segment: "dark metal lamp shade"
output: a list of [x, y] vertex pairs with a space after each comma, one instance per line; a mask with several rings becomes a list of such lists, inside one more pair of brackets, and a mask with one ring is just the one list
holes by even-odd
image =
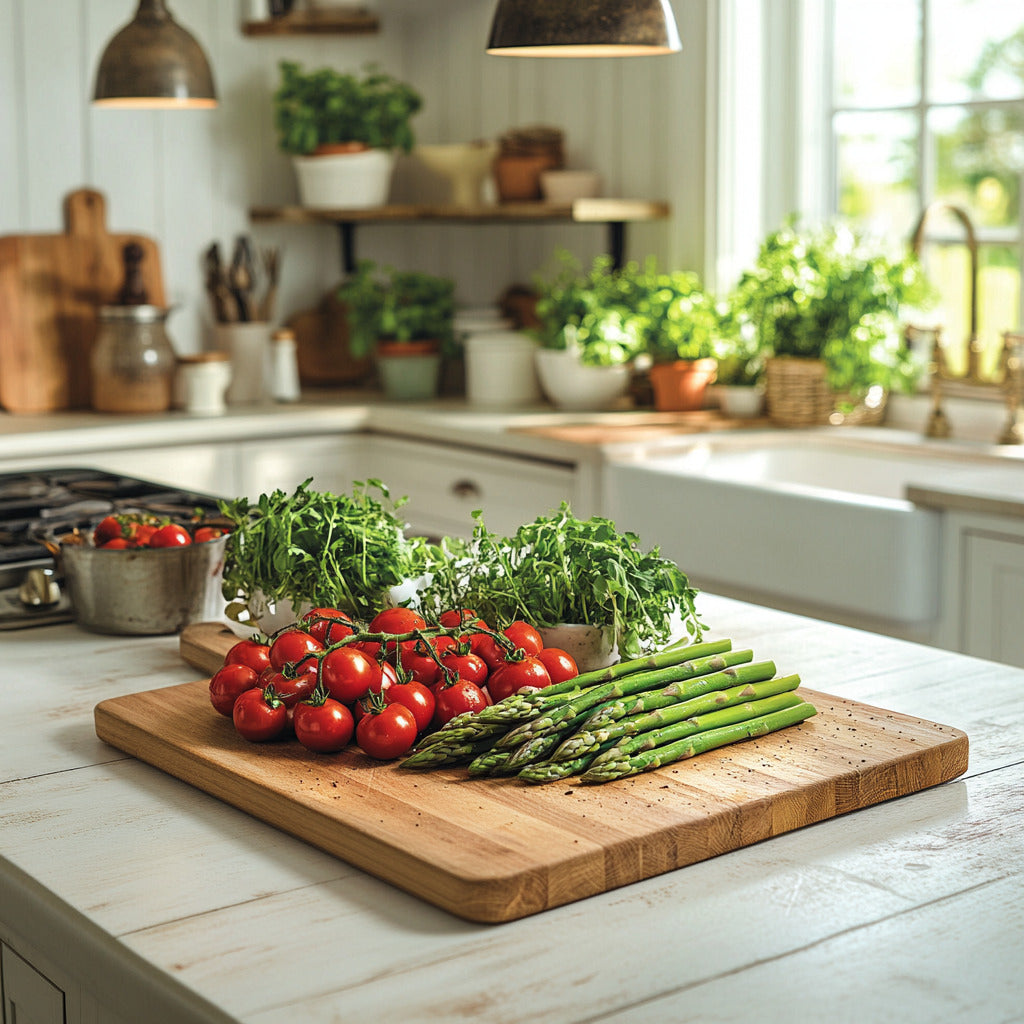
[[499, 0], [494, 16], [487, 50], [489, 54], [516, 56], [567, 56], [572, 57], [657, 55], [677, 52], [682, 48], [669, 0]]
[[102, 55], [97, 72], [93, 100], [95, 105], [138, 108], [211, 108], [217, 106], [216, 94], [209, 63], [202, 48], [191, 34], [174, 21], [163, 0], [140, 0], [135, 17], [110, 40]]

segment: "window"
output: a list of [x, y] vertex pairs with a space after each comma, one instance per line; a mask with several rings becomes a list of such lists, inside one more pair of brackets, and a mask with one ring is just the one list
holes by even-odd
[[[871, 233], [910, 238], [925, 206], [937, 200], [965, 213], [977, 237], [976, 327], [982, 376], [991, 376], [996, 367], [1003, 331], [1016, 329], [1021, 323], [1022, 212], [1021, 183], [1024, 178], [1024, 8], [1004, 0], [829, 0], [825, 24], [832, 41], [831, 107], [832, 211]], [[940, 294], [940, 309], [950, 370], [960, 376], [967, 370], [966, 341], [971, 332], [971, 261], [963, 220], [940, 205], [923, 224], [922, 257]]]
[[[1003, 331], [1019, 330], [1024, 320], [1021, 280], [1024, 263], [1024, 5], [1007, 0], [721, 0], [713, 26], [719, 39], [716, 221], [712, 233], [716, 259], [709, 276], [721, 285], [736, 277], [762, 237], [794, 212], [810, 223], [838, 216], [866, 232], [896, 244], [909, 242], [923, 210], [933, 203], [951, 204], [967, 216], [977, 238], [977, 325], [981, 374], [990, 376], [996, 365]], [[966, 370], [970, 317], [970, 253], [961, 219], [937, 207], [926, 219], [920, 252], [940, 297], [934, 318], [942, 324], [949, 369], [959, 376]]]

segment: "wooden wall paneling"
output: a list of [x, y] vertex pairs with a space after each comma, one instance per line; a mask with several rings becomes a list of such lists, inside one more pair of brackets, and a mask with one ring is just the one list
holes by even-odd
[[24, 142], [29, 169], [26, 176], [27, 226], [30, 231], [60, 230], [62, 226], [61, 200], [66, 193], [82, 184], [85, 173], [82, 83], [85, 79], [82, 13], [81, 4], [63, 2], [56, 11], [53, 4], [25, 3], [21, 5], [22, 45], [28, 70], [21, 102], [25, 117]]
[[10, 100], [21, 93], [26, 72], [24, 50], [21, 44], [21, 0], [0, 4], [0, 166], [5, 170], [0, 176], [0, 233], [19, 233], [25, 230], [25, 211], [23, 207], [24, 183], [26, 175], [23, 140], [25, 128], [24, 115], [19, 105]]

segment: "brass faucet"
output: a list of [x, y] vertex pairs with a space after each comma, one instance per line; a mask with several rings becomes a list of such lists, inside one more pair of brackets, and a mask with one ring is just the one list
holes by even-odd
[[950, 435], [950, 424], [942, 408], [942, 380], [963, 380], [973, 385], [989, 387], [1001, 385], [1005, 393], [1009, 419], [996, 442], [1002, 444], [1024, 443], [1024, 426], [1019, 421], [1024, 383], [1024, 334], [1004, 332], [997, 380], [986, 379], [981, 373], [982, 347], [978, 338], [977, 323], [979, 249], [974, 225], [964, 208], [942, 200], [930, 203], [922, 212], [913, 233], [911, 242], [914, 253], [920, 257], [926, 223], [932, 213], [943, 210], [954, 215], [964, 227], [970, 259], [970, 296], [967, 365], [964, 375], [955, 375], [949, 371], [941, 341], [941, 331], [938, 327], [927, 330], [908, 327], [906, 335], [909, 341], [913, 332], [933, 334], [933, 342], [929, 370], [932, 398], [932, 405], [925, 429], [925, 436], [942, 438]]
[[1008, 416], [1007, 421], [998, 439], [999, 444], [1024, 444], [1024, 424], [1020, 419], [1022, 395], [1024, 391], [1024, 334], [1008, 332], [1004, 332], [1000, 365], [1003, 372], [1003, 382]]
[[[964, 226], [970, 259], [970, 297], [967, 371], [961, 379], [976, 383], [986, 383], [980, 372], [980, 361], [982, 352], [977, 333], [977, 302], [979, 253], [976, 233], [972, 221], [964, 209], [954, 204], [940, 200], [929, 204], [923, 211], [914, 230], [911, 243], [914, 252], [919, 258], [923, 245], [926, 222], [933, 213], [942, 210], [952, 213]], [[955, 379], [949, 372], [947, 367], [943, 364], [942, 371], [946, 379]]]

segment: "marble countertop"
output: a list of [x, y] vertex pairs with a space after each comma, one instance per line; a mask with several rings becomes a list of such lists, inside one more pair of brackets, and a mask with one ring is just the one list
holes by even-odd
[[197, 674], [178, 657], [176, 638], [103, 638], [68, 625], [5, 634], [2, 679], [5, 707], [0, 748], [0, 919], [35, 947], [56, 940], [66, 967], [83, 975], [104, 1004], [127, 1020], [248, 1022], [370, 1020], [385, 1022], [644, 1022], [689, 1019], [773, 1022], [813, 1019], [919, 1022], [1011, 1020], [1020, 1014], [1020, 964], [1024, 958], [1024, 701], [1024, 671], [704, 594], [700, 611], [711, 629], [800, 674], [806, 686], [961, 728], [971, 739], [970, 769], [954, 782], [812, 826], [602, 895], [500, 926], [476, 925], [453, 917], [103, 744], [95, 736], [91, 709], [104, 698], [191, 680]]

